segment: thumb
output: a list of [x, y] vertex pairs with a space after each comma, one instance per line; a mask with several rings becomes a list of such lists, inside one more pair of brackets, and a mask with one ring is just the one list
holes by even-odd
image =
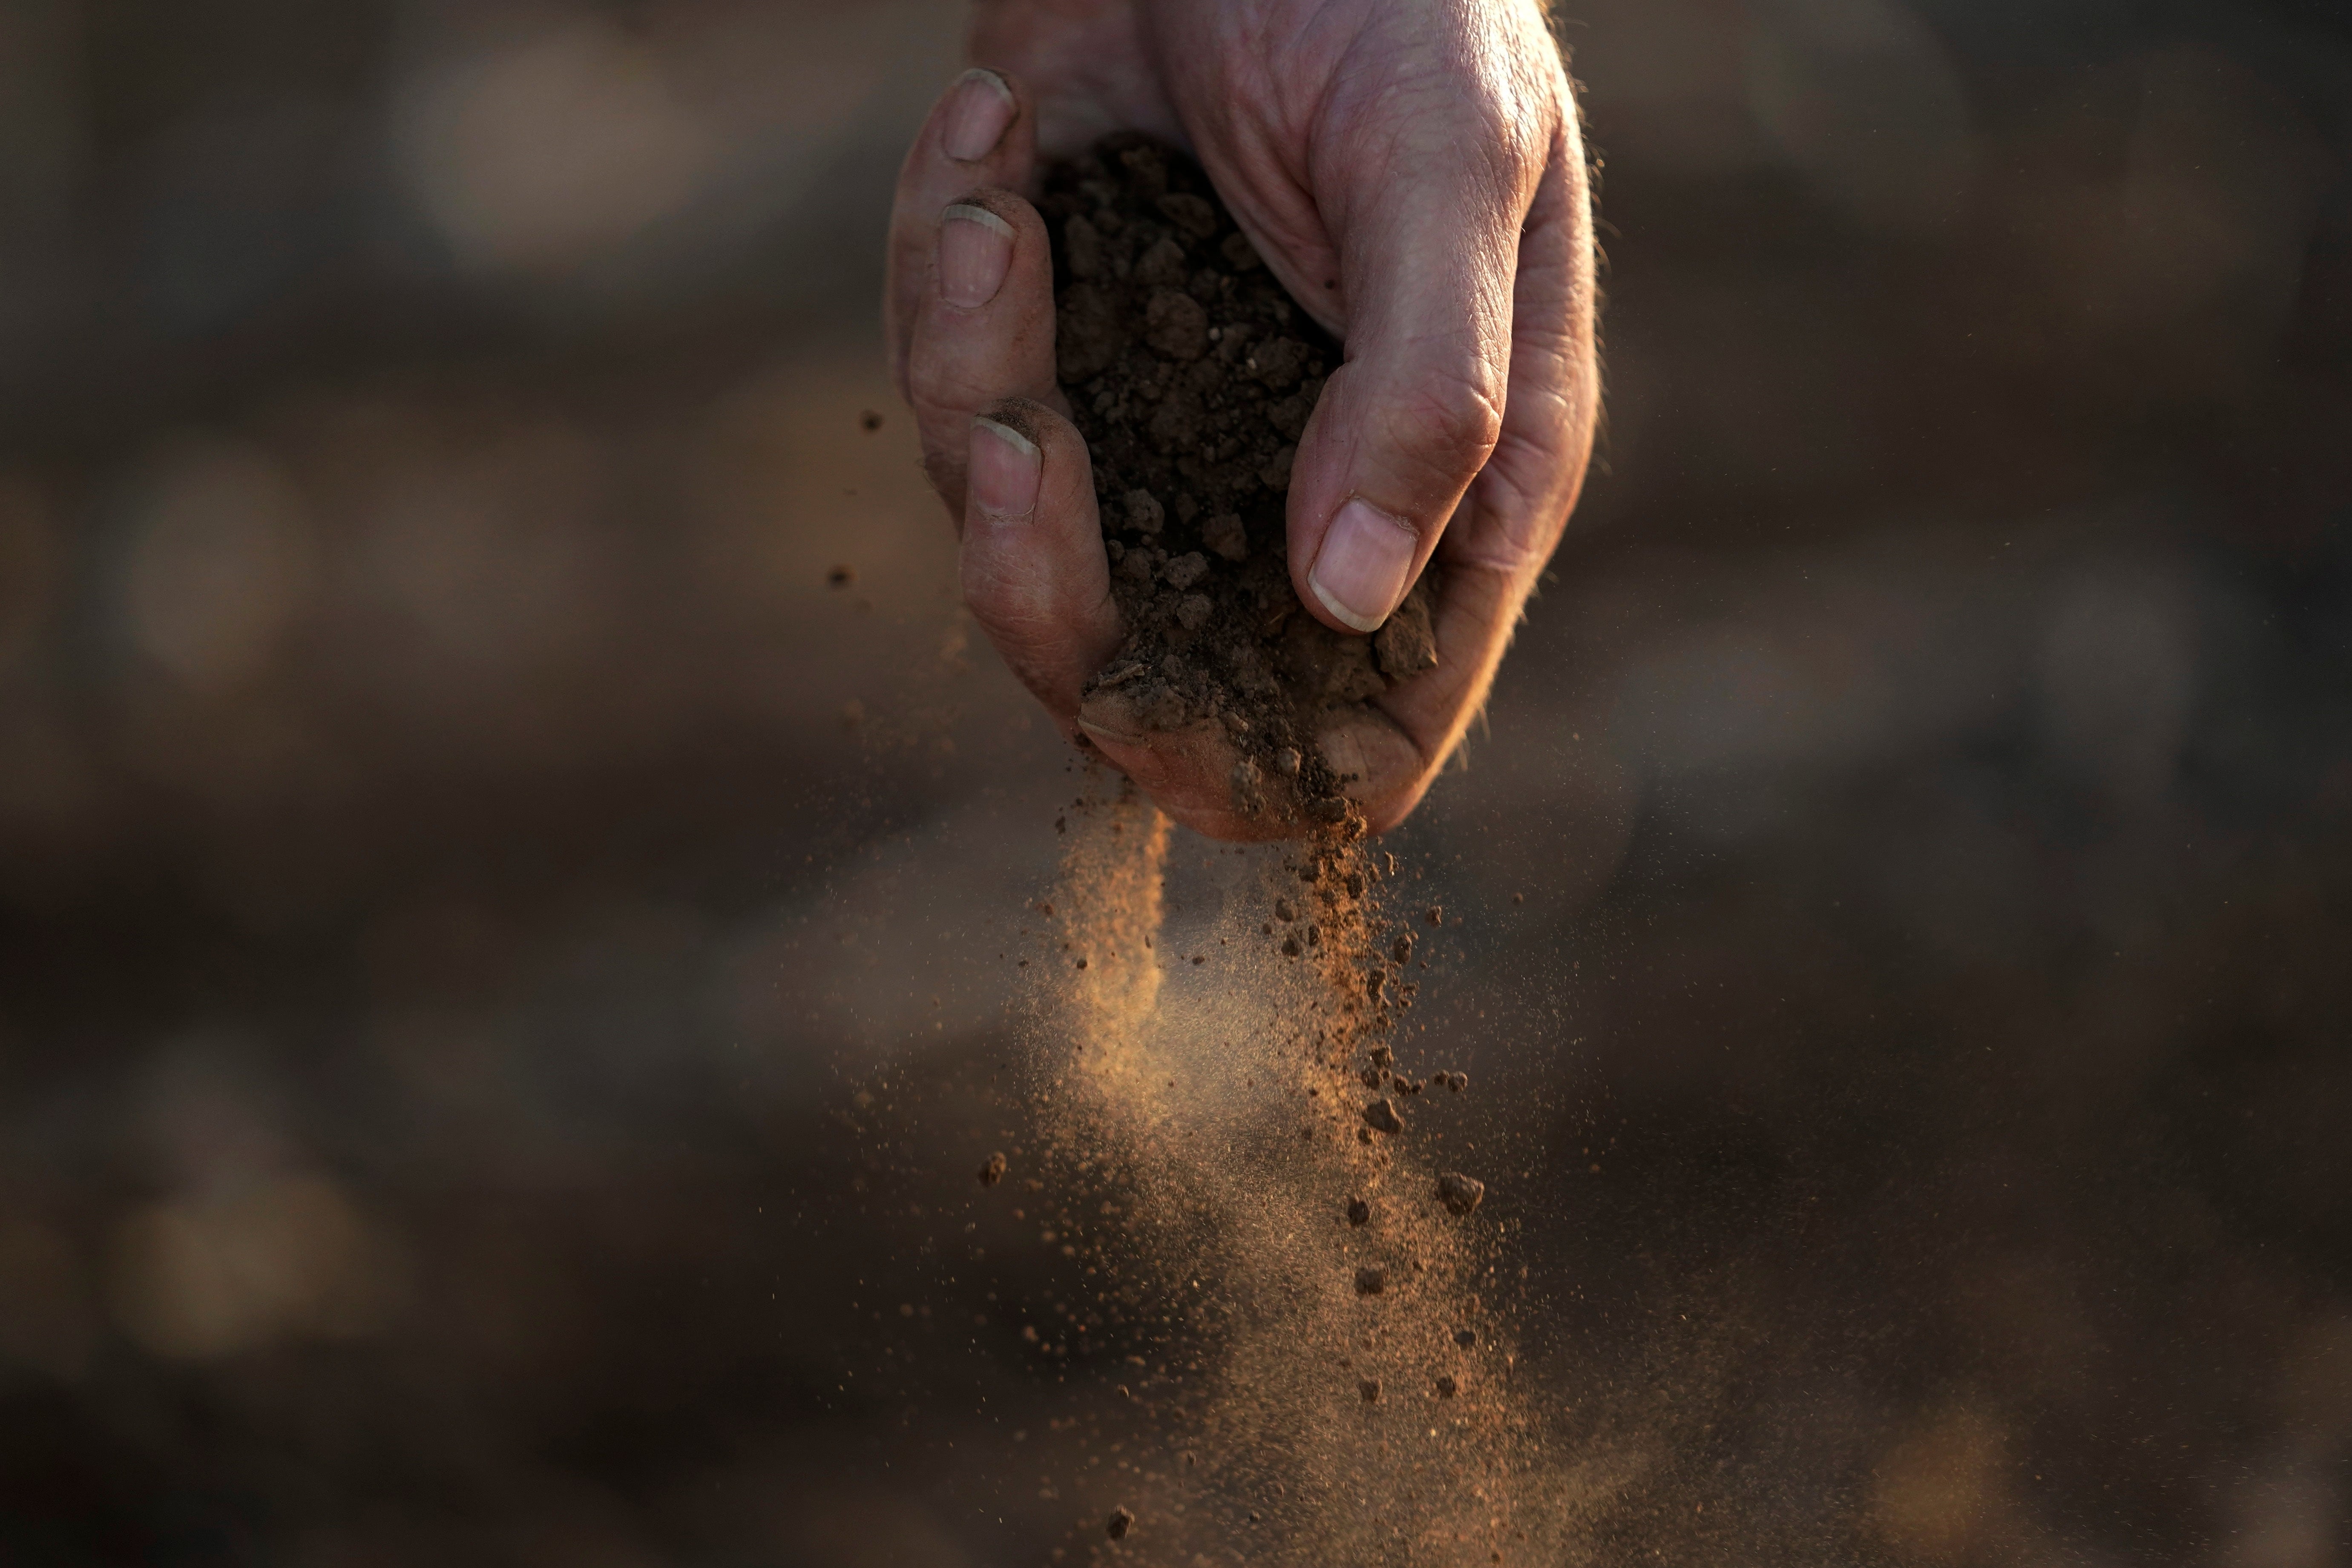
[[1412, 587], [1468, 486], [1496, 447], [1502, 426], [1511, 352], [1513, 292], [1520, 227], [1539, 181], [1549, 130], [1542, 113], [1481, 106], [1474, 94], [1416, 110], [1383, 97], [1378, 124], [1339, 132], [1348, 147], [1332, 190], [1315, 193], [1338, 249], [1348, 326], [1347, 362], [1328, 381], [1294, 461], [1288, 508], [1291, 571], [1302, 601], [1335, 629], [1375, 631]]

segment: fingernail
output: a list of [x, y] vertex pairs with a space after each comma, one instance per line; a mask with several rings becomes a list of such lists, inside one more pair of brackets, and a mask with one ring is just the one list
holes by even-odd
[[1022, 520], [1034, 514], [1039, 489], [1042, 459], [1038, 447], [1018, 430], [985, 416], [975, 416], [969, 459], [968, 488], [972, 500], [982, 512], [1001, 520]]
[[975, 68], [964, 73], [947, 114], [942, 132], [942, 148], [950, 158], [963, 163], [982, 158], [994, 149], [1014, 117], [1017, 106], [1013, 93], [1003, 78], [992, 70]]
[[939, 277], [942, 295], [950, 303], [962, 309], [975, 309], [991, 301], [1001, 288], [1009, 268], [1013, 238], [1012, 226], [995, 214], [977, 205], [959, 204], [945, 208], [939, 240]]
[[1418, 540], [1409, 527], [1358, 499], [1348, 501], [1335, 515], [1309, 575], [1309, 584], [1325, 606], [1339, 619], [1360, 632], [1371, 633], [1382, 624], [1403, 595]]

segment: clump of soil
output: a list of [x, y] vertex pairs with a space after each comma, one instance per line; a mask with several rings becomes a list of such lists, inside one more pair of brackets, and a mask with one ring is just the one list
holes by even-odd
[[1482, 1201], [1486, 1189], [1483, 1181], [1457, 1173], [1447, 1173], [1440, 1175], [1436, 1188], [1436, 1196], [1447, 1210], [1458, 1216], [1466, 1216], [1475, 1211]]
[[1289, 580], [1284, 502], [1297, 443], [1340, 353], [1339, 344], [1284, 293], [1192, 159], [1146, 137], [1124, 132], [1047, 173], [1042, 211], [1055, 243], [1058, 378], [1090, 451], [1115, 595], [1129, 634], [1119, 653], [1088, 683], [1087, 695], [1114, 690], [1142, 724], [1161, 731], [1221, 722], [1241, 755], [1233, 781], [1236, 805], [1248, 813], [1329, 824], [1349, 816], [1343, 786], [1313, 742], [1328, 722], [1437, 663], [1427, 575], [1381, 631], [1370, 637], [1335, 633], [1306, 611]]

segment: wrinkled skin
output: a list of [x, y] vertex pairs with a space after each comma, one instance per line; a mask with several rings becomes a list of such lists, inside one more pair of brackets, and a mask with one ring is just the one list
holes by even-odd
[[1044, 163], [1076, 153], [1108, 131], [1137, 128], [1187, 148], [1199, 159], [1269, 268], [1346, 347], [1299, 446], [1287, 500], [1288, 558], [1302, 604], [1336, 630], [1378, 625], [1434, 554], [1443, 565], [1434, 622], [1441, 662], [1317, 739], [1377, 831], [1414, 808], [1483, 700], [1519, 614], [1574, 505], [1590, 453], [1600, 395], [1593, 328], [1593, 251], [1583, 156], [1570, 88], [1537, 0], [982, 0], [969, 41], [977, 69], [950, 86], [908, 156], [896, 195], [886, 310], [894, 372], [918, 418], [930, 478], [961, 526], [962, 583], [969, 605], [1010, 667], [1073, 736], [1084, 736], [1177, 819], [1218, 838], [1264, 838], [1285, 829], [1239, 811], [1228, 792], [1234, 757], [1213, 725], [1169, 735], [1142, 728], [1108, 692], [1082, 701], [1082, 684], [1121, 644], [1086, 448], [1055, 382], [1051, 262], [1045, 228], [1031, 204]]

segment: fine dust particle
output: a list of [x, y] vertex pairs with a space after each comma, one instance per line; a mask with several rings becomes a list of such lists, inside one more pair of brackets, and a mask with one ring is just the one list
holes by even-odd
[[1440, 906], [1432, 905], [1426, 910], [1425, 917], [1427, 923], [1433, 927], [1443, 926], [1444, 921], [1444, 912]]
[[1367, 1224], [1370, 1216], [1370, 1206], [1363, 1198], [1350, 1198], [1347, 1209], [1347, 1219], [1351, 1226], [1361, 1226]]
[[1385, 1290], [1386, 1279], [1385, 1270], [1378, 1267], [1361, 1267], [1355, 1271], [1355, 1287], [1358, 1294], [1367, 1296], [1382, 1294]]
[[884, 416], [881, 413], [869, 409], [861, 413], [859, 422], [862, 429], [870, 434], [879, 430], [884, 423]]
[[845, 563], [835, 565], [828, 572], [826, 579], [828, 585], [836, 590], [847, 588], [856, 583], [856, 573], [853, 566]]
[[1007, 1157], [1002, 1151], [992, 1153], [980, 1168], [977, 1173], [980, 1184], [985, 1187], [992, 1187], [1002, 1180], [1007, 1170]]
[[1525, 893], [1516, 892], [1512, 896], [1513, 904], [1525, 904]]
[[1364, 1122], [1373, 1130], [1391, 1134], [1400, 1134], [1405, 1131], [1405, 1124], [1391, 1100], [1384, 1097], [1375, 1100], [1366, 1107], [1362, 1114]]
[[1457, 1394], [1459, 1388], [1456, 1379], [1451, 1375], [1442, 1375], [1436, 1379], [1435, 1387], [1440, 1397], [1452, 1398]]
[[1122, 1506], [1115, 1509], [1107, 1521], [1106, 1532], [1108, 1539], [1118, 1541], [1125, 1539], [1134, 1521], [1135, 1516], [1129, 1510]]
[[1457, 1330], [1454, 1337], [1457, 1345], [1465, 1349], [1472, 1348], [1476, 1344], [1478, 1336], [1475, 1330], [1467, 1327]]
[[1381, 1397], [1381, 1384], [1380, 1380], [1375, 1378], [1360, 1379], [1359, 1387], [1362, 1401], [1367, 1404], [1378, 1404]]
[[1483, 1199], [1486, 1189], [1483, 1182], [1458, 1173], [1446, 1173], [1439, 1177], [1436, 1189], [1436, 1196], [1449, 1211], [1456, 1215], [1467, 1215], [1475, 1210]]

